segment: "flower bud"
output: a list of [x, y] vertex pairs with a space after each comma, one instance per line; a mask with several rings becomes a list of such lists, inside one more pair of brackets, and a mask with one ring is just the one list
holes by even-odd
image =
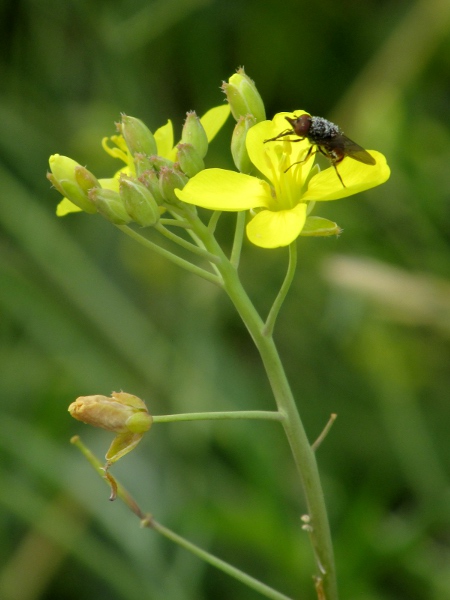
[[136, 153], [142, 153], [149, 156], [152, 155], [157, 154], [157, 145], [153, 135], [146, 125], [139, 119], [125, 115], [122, 115], [119, 127], [129, 150], [132, 155]]
[[173, 168], [175, 163], [171, 160], [158, 155], [152, 155], [150, 158], [150, 163], [153, 169], [154, 169], [158, 172], [164, 167]]
[[80, 397], [70, 405], [68, 410], [72, 417], [87, 424], [114, 432], [118, 434], [113, 441], [106, 455], [108, 466], [130, 451], [138, 444], [144, 433], [150, 429], [153, 421], [152, 417], [148, 412], [146, 405], [141, 399], [133, 395], [122, 392], [118, 393], [114, 392], [110, 397], [99, 395]]
[[136, 153], [134, 156], [134, 162], [136, 174], [139, 177], [145, 172], [149, 170], [153, 170], [153, 165], [149, 156], [141, 153]]
[[256, 118], [248, 113], [245, 117], [240, 117], [238, 120], [233, 132], [231, 144], [231, 151], [234, 162], [239, 171], [243, 173], [248, 174], [253, 170], [253, 165], [249, 157], [246, 146], [246, 139], [248, 130], [254, 125], [256, 124]]
[[182, 143], [191, 144], [202, 159], [206, 156], [208, 148], [208, 140], [207, 135], [200, 120], [196, 115], [195, 111], [187, 112], [187, 116], [183, 126], [181, 141]]
[[89, 198], [102, 216], [111, 222], [117, 225], [123, 225], [129, 223], [132, 219], [126, 211], [122, 199], [118, 193], [112, 190], [100, 188], [92, 188], [89, 193]]
[[[131, 394], [123, 392], [113, 392], [110, 397], [99, 395], [83, 396], [76, 399], [69, 407], [69, 413], [76, 419], [90, 425], [118, 433], [123, 433], [130, 431], [134, 433], [142, 433], [148, 430], [152, 423], [152, 418], [149, 414], [145, 403], [139, 398]], [[141, 415], [136, 419], [135, 415]], [[141, 423], [136, 426], [136, 422]]]
[[161, 193], [158, 176], [156, 172], [152, 169], [151, 169], [144, 172], [140, 175], [139, 180], [146, 188], [148, 188], [156, 202], [159, 205], [163, 204], [164, 199]]
[[249, 114], [253, 115], [258, 123], [266, 119], [264, 104], [260, 95], [254, 83], [245, 73], [243, 68], [239, 68], [237, 72], [231, 76], [228, 83], [224, 82], [222, 88], [226, 95], [234, 118], [237, 120], [242, 116]]
[[47, 177], [58, 191], [67, 198], [74, 204], [86, 212], [93, 214], [97, 211], [88, 198], [88, 190], [94, 187], [98, 187], [99, 183], [93, 174], [73, 160], [67, 157], [56, 154], [49, 157], [49, 165], [52, 173], [47, 174]]
[[313, 216], [307, 216], [304, 226], [300, 234], [302, 236], [309, 236], [313, 237], [326, 236], [336, 235], [337, 236], [341, 234], [342, 230], [337, 224], [327, 219], [321, 217]]
[[151, 193], [141, 182], [122, 175], [119, 184], [120, 194], [126, 211], [135, 222], [143, 227], [154, 226], [159, 219], [160, 214], [158, 205]]
[[183, 189], [189, 179], [180, 171], [174, 168], [162, 167], [160, 171], [159, 182], [161, 194], [166, 201], [178, 204], [179, 201], [174, 191], [176, 189]]
[[177, 145], [178, 152], [177, 153], [177, 159], [183, 172], [189, 177], [192, 177], [205, 168], [204, 162], [192, 144], [185, 143], [181, 143]]

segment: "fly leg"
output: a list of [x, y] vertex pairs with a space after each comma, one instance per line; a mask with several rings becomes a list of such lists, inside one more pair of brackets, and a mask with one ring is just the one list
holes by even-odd
[[[297, 164], [302, 164], [300, 163], [306, 162], [309, 157], [314, 155], [317, 151], [312, 152], [314, 146], [312, 145], [311, 145], [304, 159], [295, 162], [290, 165], [284, 172], [285, 173]], [[304, 138], [300, 138], [296, 140], [290, 140], [293, 142], [301, 141], [305, 139]]]
[[343, 159], [343, 157], [335, 158], [328, 153], [323, 150], [320, 146], [318, 146], [318, 150], [325, 156], [330, 160], [343, 187], [346, 188], [346, 185], [345, 185], [341, 176], [339, 172], [338, 173], [337, 164], [340, 163]]
[[[276, 137], [264, 140], [264, 143], [272, 141], [276, 141], [280, 138], [289, 135], [295, 135], [295, 133], [293, 129], [287, 129], [285, 130], [276, 136]], [[298, 141], [296, 140], [287, 140], [290, 141]]]

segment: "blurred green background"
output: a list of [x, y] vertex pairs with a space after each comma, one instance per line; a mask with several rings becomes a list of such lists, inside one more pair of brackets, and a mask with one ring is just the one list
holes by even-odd
[[[153, 414], [207, 410], [273, 409], [273, 401], [257, 353], [228, 301], [217, 290], [137, 246], [100, 217], [83, 214], [57, 219], [54, 210], [59, 198], [45, 178], [49, 154], [67, 154], [102, 177], [118, 166], [100, 147], [101, 137], [113, 134], [120, 111], [141, 118], [154, 130], [171, 118], [179, 134], [187, 109], [201, 113], [224, 101], [219, 87], [241, 64], [255, 81], [270, 115], [299, 108], [333, 120], [361, 145], [384, 152], [393, 171], [390, 181], [378, 189], [315, 209], [315, 214], [336, 220], [345, 232], [337, 239], [300, 239], [298, 273], [277, 324], [276, 337], [311, 441], [315, 439], [333, 411], [339, 418], [318, 453], [334, 539], [341, 597], [347, 600], [442, 600], [450, 597], [450, 492], [449, 487], [450, 293], [450, 3], [446, 0], [334, 0], [273, 2], [265, 0], [0, 1], [0, 331], [0, 411], [0, 597], [4, 600], [67, 599], [248, 600], [261, 597], [140, 526], [120, 502], [109, 503], [106, 487], [68, 440], [76, 433], [102, 457], [112, 437], [70, 419], [66, 407], [79, 395], [125, 390], [143, 396]], [[287, 444], [276, 422], [157, 424], [133, 453], [114, 466], [114, 472], [156, 519], [289, 595], [304, 600], [314, 598], [310, 545], [299, 520], [305, 509]], [[242, 277], [261, 312], [266, 313], [285, 273], [287, 254], [283, 249], [270, 252], [245, 245]], [[229, 148], [231, 120], [211, 146], [207, 164], [233, 169]]]

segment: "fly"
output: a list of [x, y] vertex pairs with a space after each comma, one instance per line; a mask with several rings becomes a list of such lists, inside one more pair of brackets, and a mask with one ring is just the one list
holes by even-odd
[[[285, 117], [292, 128], [284, 131], [272, 138], [263, 141], [265, 142], [276, 141], [286, 136], [293, 135], [299, 136], [297, 139], [285, 140], [294, 143], [307, 139], [311, 145], [304, 159], [295, 162], [288, 167], [285, 172], [295, 165], [304, 162], [313, 154], [319, 152], [328, 158], [332, 164], [340, 181], [345, 189], [346, 187], [336, 166], [347, 156], [367, 165], [375, 165], [376, 161], [366, 150], [348, 138], [337, 125], [321, 117], [312, 116], [307, 114], [303, 114], [295, 118]], [[317, 149], [313, 152], [314, 147]]]

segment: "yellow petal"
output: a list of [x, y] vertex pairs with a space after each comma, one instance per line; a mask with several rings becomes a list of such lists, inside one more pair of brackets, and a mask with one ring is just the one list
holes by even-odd
[[70, 213], [83, 211], [82, 210], [82, 209], [77, 206], [71, 202], [71, 201], [66, 198], [62, 198], [64, 199], [57, 205], [56, 212], [57, 217], [62, 217]]
[[106, 189], [118, 192], [120, 187], [119, 184], [119, 174], [124, 173], [128, 174], [126, 168], [119, 171], [116, 174], [114, 178], [107, 178], [99, 179], [99, 182], [102, 188], [102, 189]]
[[341, 162], [337, 166], [338, 171], [346, 187], [344, 188], [337, 175], [333, 166], [314, 176], [309, 182], [307, 190], [301, 200], [311, 200], [324, 201], [340, 199], [363, 191], [384, 183], [390, 177], [390, 170], [387, 164], [384, 155], [376, 151], [368, 151], [376, 160], [376, 165], [367, 165], [349, 157], [347, 157]]
[[184, 202], [213, 210], [232, 211], [238, 211], [268, 206], [271, 199], [270, 187], [263, 181], [251, 176], [222, 169], [205, 169], [192, 178], [182, 190], [175, 190], [177, 197]]
[[156, 141], [158, 151], [158, 155], [167, 158], [172, 159], [171, 155], [173, 150], [174, 143], [173, 126], [170, 118], [167, 123], [163, 126], [156, 130], [154, 137]]
[[294, 209], [274, 212], [267, 210], [263, 210], [256, 215], [248, 224], [246, 229], [249, 240], [256, 245], [265, 248], [274, 248], [288, 245], [298, 237], [304, 225], [306, 218], [307, 205], [303, 203], [299, 203]]
[[203, 127], [206, 133], [208, 141], [209, 142], [215, 137], [218, 132], [222, 127], [226, 121], [230, 113], [230, 108], [229, 104], [225, 104], [213, 108], [208, 111], [202, 116], [200, 120]]

